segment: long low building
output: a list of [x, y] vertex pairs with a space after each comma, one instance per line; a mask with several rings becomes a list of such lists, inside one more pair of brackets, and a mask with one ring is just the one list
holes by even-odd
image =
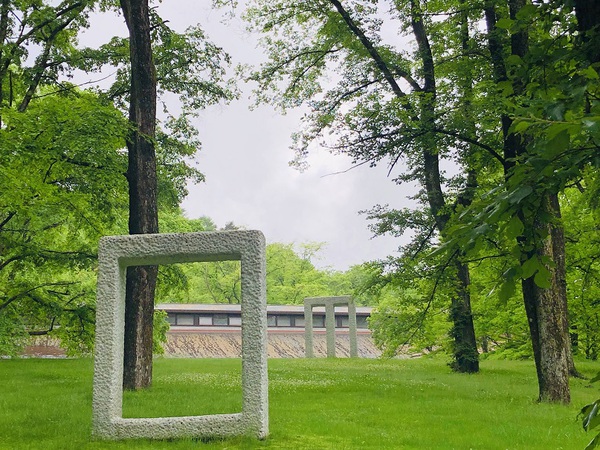
[[[156, 305], [156, 309], [166, 312], [170, 327], [165, 348], [166, 356], [181, 357], [238, 357], [241, 352], [241, 306], [237, 304], [187, 304], [164, 303]], [[267, 317], [268, 357], [305, 357], [304, 335], [305, 327], [303, 306], [291, 305], [267, 305]], [[379, 356], [380, 352], [373, 343], [367, 320], [372, 310], [370, 307], [356, 307], [358, 351], [360, 357], [374, 358]], [[348, 308], [344, 306], [335, 306], [336, 335], [336, 355], [342, 357], [349, 356], [350, 349]], [[314, 307], [313, 312], [313, 339], [315, 356], [326, 356], [325, 307]]]
[[[165, 311], [168, 316], [168, 320], [172, 330], [181, 330], [181, 327], [195, 328], [214, 327], [233, 329], [241, 328], [241, 304], [187, 304], [163, 303], [156, 305], [155, 309]], [[304, 330], [304, 307], [293, 305], [267, 305], [267, 323], [268, 329], [294, 328]], [[348, 308], [344, 306], [335, 306], [336, 329], [349, 328]], [[356, 307], [357, 330], [368, 330], [367, 320], [373, 308], [367, 307]], [[313, 328], [317, 330], [325, 327], [325, 307], [314, 307], [313, 312]]]

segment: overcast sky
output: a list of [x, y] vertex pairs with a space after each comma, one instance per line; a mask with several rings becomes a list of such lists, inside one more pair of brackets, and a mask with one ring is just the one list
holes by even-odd
[[[365, 261], [382, 258], [394, 253], [400, 242], [392, 237], [378, 237], [373, 239], [366, 220], [358, 211], [368, 209], [377, 204], [386, 204], [398, 208], [407, 204], [406, 197], [414, 193], [410, 189], [397, 186], [387, 175], [387, 167], [360, 167], [341, 174], [331, 175], [349, 169], [352, 162], [345, 157], [318, 150], [309, 156], [309, 169], [301, 173], [287, 164], [293, 157], [290, 147], [292, 131], [299, 130], [301, 111], [281, 115], [271, 107], [265, 106], [250, 111], [250, 87], [241, 83], [242, 98], [227, 105], [221, 105], [202, 111], [196, 123], [203, 146], [196, 158], [197, 166], [206, 177], [206, 183], [189, 187], [189, 195], [182, 205], [188, 217], [209, 216], [220, 227], [231, 221], [248, 229], [262, 230], [269, 242], [297, 243], [326, 242], [318, 260], [314, 261], [317, 266], [342, 270]], [[254, 37], [247, 34], [238, 20], [223, 25], [220, 12], [211, 11], [206, 0], [199, 8], [197, 0], [164, 0], [160, 7], [160, 13], [176, 31], [182, 31], [189, 25], [200, 24], [212, 41], [226, 50], [236, 63], [258, 63], [263, 57]], [[127, 33], [122, 18], [116, 24], [114, 16], [95, 20], [91, 31], [95, 40], [99, 37], [97, 29], [106, 29], [109, 20], [111, 35]], [[123, 32], [119, 33], [116, 27], [123, 27]]]

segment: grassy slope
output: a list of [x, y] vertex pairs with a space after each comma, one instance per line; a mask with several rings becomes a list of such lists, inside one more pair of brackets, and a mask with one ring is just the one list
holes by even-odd
[[[263, 442], [245, 438], [208, 443], [186, 440], [167, 442], [134, 441], [115, 443], [90, 441], [92, 360], [31, 360], [0, 360], [0, 449], [207, 449], [212, 448], [343, 449], [383, 448], [421, 449], [582, 449], [591, 437], [583, 432], [576, 417], [579, 407], [600, 395], [583, 380], [572, 380], [573, 406], [545, 405], [535, 403], [537, 390], [533, 365], [528, 362], [502, 361], [483, 361], [481, 373], [476, 375], [452, 375], [441, 359], [397, 360], [368, 360], [282, 359], [269, 361], [270, 391], [270, 438]], [[124, 417], [151, 417], [239, 412], [241, 405], [240, 360], [184, 360], [160, 359], [155, 362], [155, 384], [149, 392], [125, 394]], [[579, 368], [589, 375], [600, 369], [598, 364], [579, 363]]]

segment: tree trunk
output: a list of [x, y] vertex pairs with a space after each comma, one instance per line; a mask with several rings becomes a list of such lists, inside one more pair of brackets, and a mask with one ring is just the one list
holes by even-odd
[[[464, 264], [457, 260], [455, 264], [458, 277], [456, 289], [452, 297], [449, 318], [452, 323], [450, 336], [453, 340], [453, 361], [451, 365], [452, 369], [461, 373], [473, 373], [479, 371], [479, 358], [471, 309], [469, 288], [470, 282], [468, 265]], [[416, 0], [411, 0], [411, 24], [418, 48], [423, 67], [423, 76], [424, 80], [423, 91], [430, 96], [422, 100], [420, 119], [423, 127], [434, 126], [437, 92], [434, 60], [424, 21], [420, 3]], [[431, 212], [434, 217], [438, 231], [443, 237], [450, 215], [442, 188], [437, 145], [434, 140], [423, 141], [423, 173], [424, 183]], [[466, 191], [459, 196], [465, 202], [472, 200], [472, 193], [468, 192], [471, 186], [467, 186]]]
[[[462, 373], [474, 373], [479, 371], [479, 358], [472, 314], [469, 289], [470, 283], [470, 278], [468, 265], [461, 262], [458, 258], [454, 263], [457, 273], [457, 281], [452, 297], [449, 318], [452, 323], [450, 335], [453, 341], [453, 361], [451, 366], [454, 371]], [[424, 182], [431, 211], [435, 218], [436, 226], [442, 236], [450, 218], [446, 211], [446, 202], [442, 191], [439, 167], [439, 159], [437, 154], [433, 154], [426, 150], [424, 154]], [[467, 186], [466, 190], [459, 196], [459, 200], [464, 206], [470, 203], [469, 196], [473, 196], [468, 192], [471, 187]]]
[[[416, 0], [412, 0], [410, 4], [413, 33], [417, 42], [422, 65], [424, 82], [420, 92], [428, 94], [422, 102], [419, 118], [410, 105], [404, 104], [416, 120], [420, 121], [422, 128], [435, 127], [436, 85], [434, 60], [423, 18], [420, 3]], [[467, 284], [460, 287], [458, 295], [452, 301], [451, 314], [454, 330], [451, 335], [456, 335], [455, 347], [460, 350], [460, 354], [454, 354], [453, 368], [460, 372], [478, 372], [478, 355]], [[435, 219], [437, 229], [442, 235], [449, 218], [449, 214], [441, 184], [441, 177], [439, 165], [439, 156], [435, 141], [425, 136], [421, 144], [423, 161], [422, 178], [431, 212]], [[375, 46], [360, 28], [339, 0], [328, 0], [336, 9], [348, 27], [361, 43], [371, 58], [395, 96], [402, 100], [406, 95], [402, 90], [394, 74]], [[463, 277], [458, 280], [469, 282], [468, 267], [460, 265]], [[470, 326], [472, 330], [465, 330]]]
[[[156, 116], [156, 78], [152, 55], [148, 0], [121, 0], [121, 5], [129, 31], [131, 71], [130, 118], [133, 128], [127, 143], [129, 155], [127, 176], [129, 184], [129, 234], [158, 233], [157, 179], [154, 143]], [[125, 338], [123, 383], [125, 389], [136, 389], [150, 387], [152, 379], [152, 349], [154, 296], [158, 271], [156, 266], [139, 266], [129, 268], [127, 272], [125, 324]]]
[[[540, 401], [570, 403], [569, 378], [569, 360], [571, 352], [568, 333], [564, 259], [564, 237], [559, 226], [546, 220], [542, 222], [538, 220], [533, 226], [541, 233], [548, 233], [542, 243], [537, 243], [533, 250], [522, 255], [522, 262], [534, 256], [550, 258], [555, 263], [555, 267], [546, 267], [551, 273], [552, 288], [548, 289], [541, 288], [536, 285], [533, 276], [522, 281], [523, 299], [529, 326], [538, 380]], [[485, 5], [485, 12], [488, 35], [488, 48], [490, 52], [495, 82], [508, 80], [502, 45], [507, 44], [496, 25], [496, 13], [494, 3], [488, 0]], [[517, 159], [525, 155], [527, 151], [526, 143], [519, 135], [508, 133], [513, 120], [502, 114], [501, 119], [504, 141], [503, 148], [505, 164], [504, 168], [506, 180], [510, 179]], [[511, 54], [520, 56], [525, 59], [528, 49], [528, 31], [524, 29], [510, 35], [510, 44]], [[553, 216], [560, 222], [560, 213], [557, 196], [545, 193], [541, 200], [541, 209]], [[511, 19], [515, 19], [519, 11], [525, 4], [525, 0], [507, 0]], [[522, 80], [512, 80], [514, 93], [519, 94], [523, 91]], [[527, 223], [521, 212], [522, 223]]]
[[470, 282], [469, 270], [467, 265], [457, 260], [455, 264], [458, 276], [457, 291], [453, 296], [450, 312], [450, 318], [453, 324], [451, 335], [453, 337], [454, 355], [454, 361], [452, 365], [453, 370], [463, 373], [475, 373], [479, 371], [479, 359], [470, 300], [469, 286]]
[[[570, 403], [569, 373], [572, 362], [567, 316], [566, 290], [564, 274], [564, 237], [561, 244], [560, 236], [563, 232], [557, 224], [538, 223], [538, 227], [547, 229], [548, 235], [534, 253], [541, 258], [550, 258], [554, 263], [554, 267], [547, 267], [551, 274], [551, 288], [541, 288], [535, 284], [533, 277], [522, 281], [523, 294], [533, 347], [538, 380], [540, 401]], [[549, 194], [544, 197], [544, 211], [553, 215], [557, 212], [558, 198], [553, 194]]]
[[562, 224], [562, 218], [559, 199], [557, 194], [548, 195], [548, 211], [556, 218], [556, 222], [550, 225], [550, 234], [552, 242], [552, 247], [553, 261], [555, 265], [556, 291], [563, 305], [564, 312], [562, 328], [566, 330], [567, 342], [567, 363], [570, 376], [582, 378], [584, 376], [578, 372], [575, 366], [573, 356], [573, 347], [571, 339], [569, 320], [567, 291], [566, 270], [566, 257], [564, 228]]
[[596, 63], [600, 61], [600, 29], [597, 28], [600, 26], [600, 2], [597, 0], [575, 0], [575, 11], [579, 30], [582, 34], [582, 39], [586, 55], [590, 63]]

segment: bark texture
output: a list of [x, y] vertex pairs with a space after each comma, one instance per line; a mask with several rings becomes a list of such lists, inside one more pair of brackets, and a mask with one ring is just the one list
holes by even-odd
[[[154, 143], [156, 116], [156, 77], [152, 54], [148, 0], [121, 0], [121, 5], [129, 31], [130, 43], [131, 78], [129, 118], [133, 128], [127, 144], [128, 148], [129, 216], [129, 234], [158, 233], [157, 183], [156, 162]], [[152, 350], [154, 297], [158, 268], [154, 266], [129, 267], [127, 273], [125, 326], [124, 371], [123, 377], [124, 389], [137, 389], [149, 387], [152, 381]]]
[[[547, 230], [548, 235], [534, 253], [541, 258], [550, 258], [554, 263], [554, 267], [547, 267], [551, 274], [551, 288], [539, 288], [532, 277], [522, 281], [523, 294], [531, 336], [538, 380], [540, 401], [570, 403], [569, 373], [572, 362], [567, 316], [566, 287], [564, 273], [564, 234], [559, 225], [543, 223], [537, 223], [538, 228]], [[558, 196], [547, 194], [543, 200], [543, 211], [556, 216], [558, 212]]]

